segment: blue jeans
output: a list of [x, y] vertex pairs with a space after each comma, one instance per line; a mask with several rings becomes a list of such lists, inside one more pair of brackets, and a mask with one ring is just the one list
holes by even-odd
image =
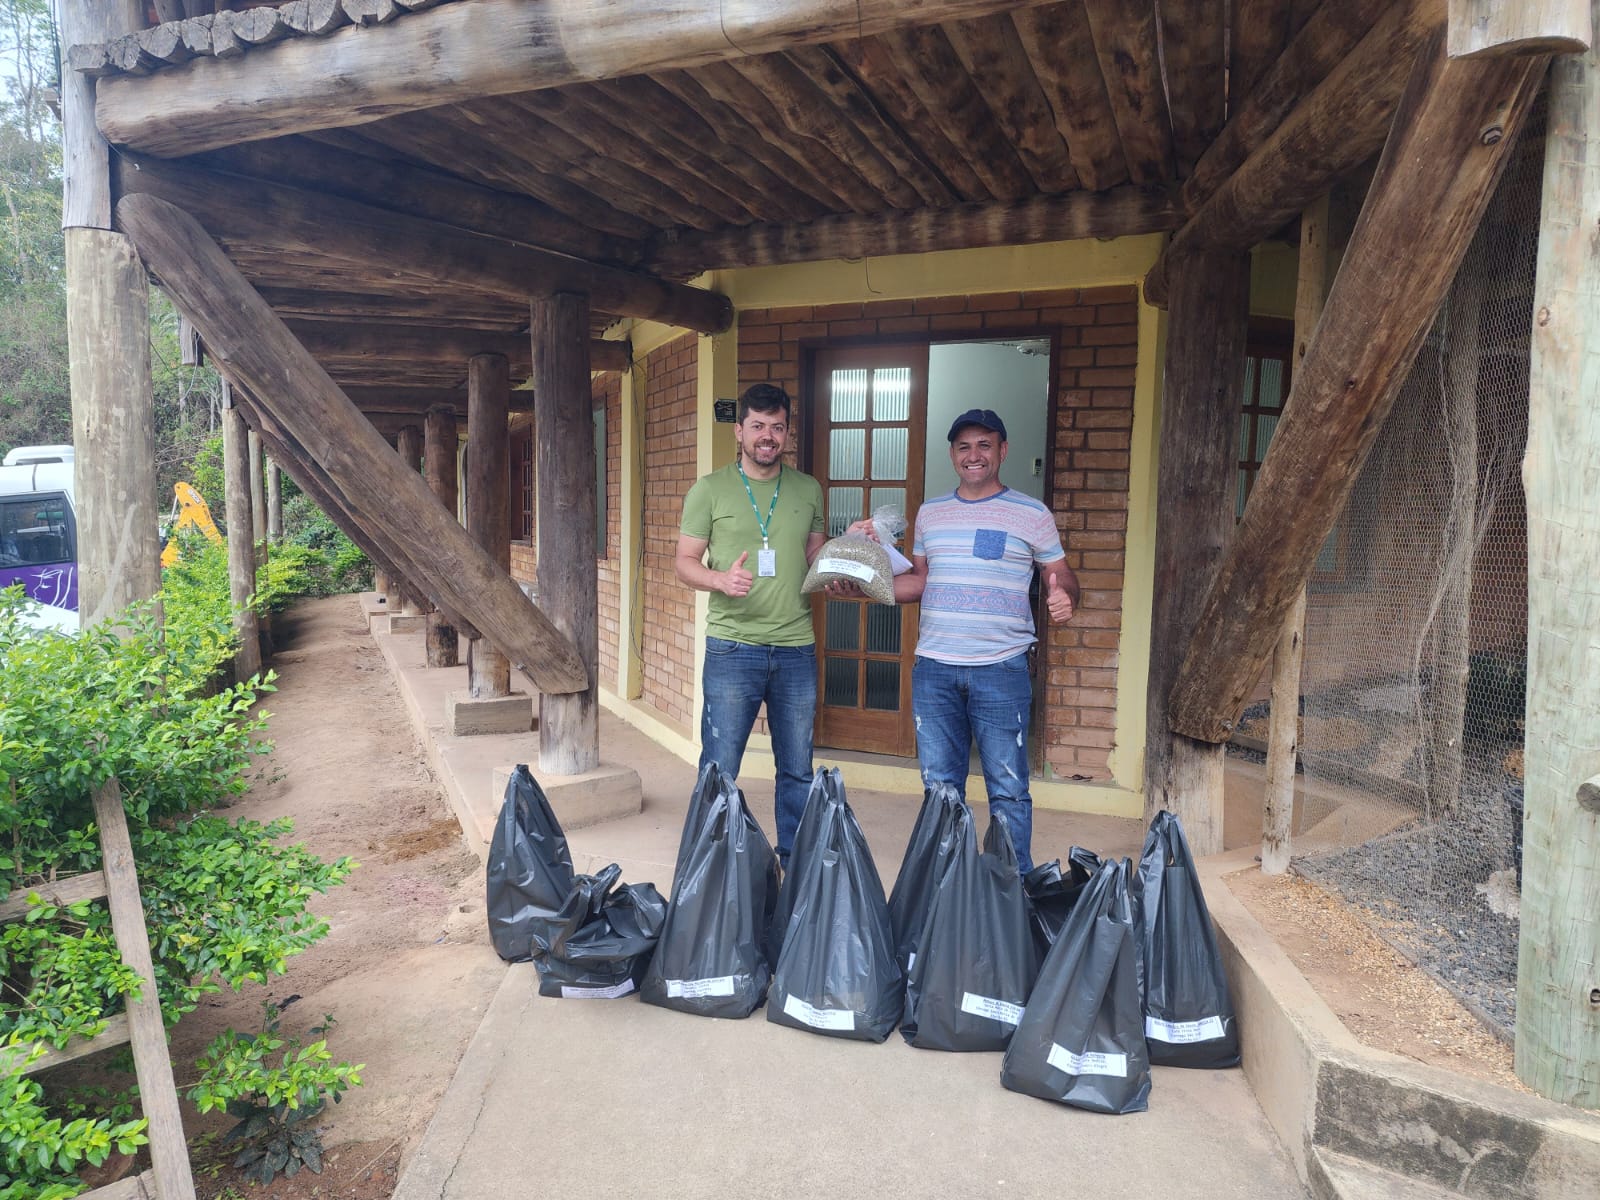
[[814, 646], [763, 646], [707, 637], [703, 673], [704, 706], [701, 730], [702, 750], [699, 768], [714, 760], [725, 774], [737, 778], [746, 744], [761, 706], [764, 701], [776, 768], [775, 789], [776, 851], [785, 866], [813, 778], [812, 755], [817, 692], [817, 670]]
[[978, 666], [951, 665], [918, 655], [914, 660], [912, 693], [918, 755], [925, 786], [940, 782], [954, 784], [964, 798], [972, 745], [975, 739], [992, 810], [1005, 818], [1023, 874], [1032, 868], [1031, 849], [1032, 809], [1027, 745], [1032, 693], [1026, 653], [998, 663]]

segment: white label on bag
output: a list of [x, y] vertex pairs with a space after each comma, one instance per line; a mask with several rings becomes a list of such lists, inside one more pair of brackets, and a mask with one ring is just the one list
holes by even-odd
[[1123, 1054], [1093, 1053], [1076, 1054], [1059, 1045], [1053, 1043], [1047, 1057], [1047, 1064], [1072, 1076], [1097, 1075], [1127, 1078], [1127, 1056]]
[[726, 997], [734, 995], [736, 976], [728, 976], [688, 980], [665, 980], [668, 997], [694, 999], [706, 997]]
[[1025, 1012], [1024, 1006], [998, 999], [965, 992], [961, 1002], [961, 1011], [1014, 1026], [1019, 1024]]
[[1147, 1015], [1145, 1019], [1145, 1034], [1147, 1039], [1152, 1039], [1171, 1044], [1189, 1044], [1223, 1038], [1225, 1031], [1221, 1016], [1211, 1016], [1196, 1021], [1180, 1022], [1167, 1022]]
[[785, 1014], [813, 1028], [846, 1031], [853, 1031], [855, 1027], [855, 1014], [849, 1010], [824, 1009], [818, 1008], [790, 994], [786, 997], [783, 1010]]
[[820, 573], [849, 576], [860, 581], [871, 581], [877, 573], [872, 566], [851, 560], [831, 557], [822, 557], [817, 560], [816, 567]]
[[917, 957], [917, 952], [913, 951], [908, 955], [906, 969], [907, 975], [914, 968]]
[[594, 999], [611, 999], [621, 997], [634, 991], [634, 981], [630, 978], [612, 986], [602, 987], [585, 987], [561, 985], [561, 998]]

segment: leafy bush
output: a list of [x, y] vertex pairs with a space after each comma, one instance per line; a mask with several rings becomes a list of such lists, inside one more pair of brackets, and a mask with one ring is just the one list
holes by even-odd
[[[272, 687], [270, 675], [218, 690], [212, 679], [229, 643], [225, 589], [221, 606], [201, 595], [215, 571], [199, 545], [186, 559], [187, 585], [168, 592], [164, 630], [147, 606], [130, 609], [115, 633], [102, 625], [70, 637], [34, 634], [22, 625], [20, 588], [0, 594], [0, 890], [15, 890], [47, 877], [91, 871], [101, 865], [89, 794], [113, 775], [120, 781], [140, 872], [159, 999], [169, 1023], [195, 1008], [203, 995], [283, 973], [288, 958], [326, 935], [328, 926], [308, 909], [311, 898], [341, 882], [355, 865], [348, 858], [324, 864], [299, 846], [282, 844], [290, 823], [231, 822], [206, 812], [221, 799], [245, 790], [248, 765], [271, 746], [260, 738], [267, 716], [251, 706]], [[58, 906], [35, 900], [24, 919], [0, 927], [0, 1046], [28, 1047], [95, 1035], [140, 985], [115, 948], [108, 911], [102, 902]], [[144, 1141], [143, 1125], [121, 1112], [76, 1115], [54, 1111], [37, 1084], [22, 1076], [14, 1061], [0, 1075], [0, 1200], [41, 1200], [78, 1194], [73, 1170]], [[231, 1083], [224, 1062], [212, 1088], [299, 1090], [313, 1067], [342, 1087], [359, 1081], [354, 1068], [330, 1062], [320, 1045], [309, 1062], [258, 1063]]]

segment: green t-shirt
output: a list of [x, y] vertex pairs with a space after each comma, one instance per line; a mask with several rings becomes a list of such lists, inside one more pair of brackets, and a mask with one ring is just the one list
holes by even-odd
[[753, 645], [797, 646], [815, 643], [810, 602], [799, 590], [809, 569], [804, 552], [810, 534], [824, 531], [823, 499], [820, 484], [811, 476], [785, 467], [773, 481], [749, 480], [750, 490], [764, 520], [777, 490], [777, 503], [768, 527], [771, 548], [776, 552], [776, 576], [763, 578], [758, 571], [758, 553], [762, 546], [760, 522], [736, 463], [699, 478], [685, 497], [680, 530], [684, 535], [708, 540], [707, 565], [714, 570], [725, 570], [747, 551], [745, 567], [754, 577], [749, 594], [741, 599], [710, 592], [707, 635]]

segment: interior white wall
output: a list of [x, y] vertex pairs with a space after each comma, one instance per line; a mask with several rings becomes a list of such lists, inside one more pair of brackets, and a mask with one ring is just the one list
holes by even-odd
[[1047, 440], [1050, 359], [1048, 341], [1028, 343], [1040, 351], [1036, 354], [1023, 354], [1014, 340], [1005, 344], [964, 342], [932, 345], [929, 350], [927, 445], [924, 495], [930, 498], [950, 492], [958, 485], [949, 457], [947, 437], [950, 423], [961, 413], [971, 408], [993, 409], [1007, 425], [1008, 457], [1001, 471], [1001, 482], [1045, 502], [1045, 482], [1049, 471]]

